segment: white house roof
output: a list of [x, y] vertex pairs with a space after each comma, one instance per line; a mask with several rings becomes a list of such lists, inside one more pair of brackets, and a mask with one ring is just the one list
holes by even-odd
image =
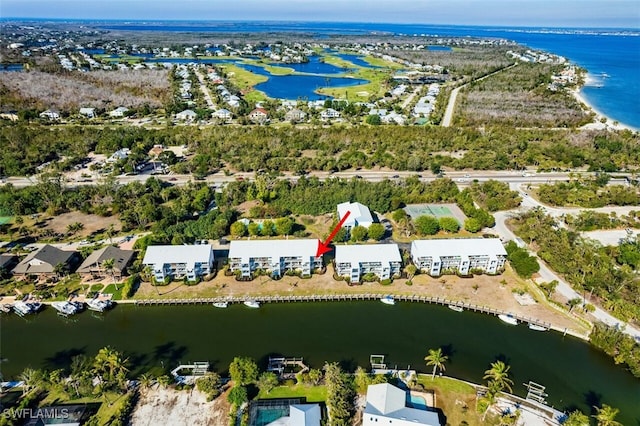
[[343, 226], [352, 226], [355, 224], [363, 224], [367, 226], [374, 222], [370, 211], [368, 207], [360, 203], [356, 202], [353, 203], [349, 202], [343, 202], [345, 203], [338, 204], [337, 208], [340, 220], [341, 220], [348, 210], [350, 214], [348, 218], [345, 222]]
[[461, 256], [479, 255], [500, 256], [498, 255], [507, 256], [506, 251], [500, 240], [496, 238], [470, 238], [468, 239], [444, 239], [416, 240], [412, 242], [411, 249], [412, 255], [420, 257]]
[[192, 264], [198, 262], [208, 262], [212, 257], [212, 249], [210, 245], [206, 244], [202, 245], [164, 245], [148, 246], [143, 260], [143, 264], [150, 265], [157, 265], [179, 263]]
[[320, 406], [317, 404], [299, 404], [290, 406], [290, 426], [320, 426], [321, 416]]
[[239, 258], [244, 262], [248, 262], [250, 258], [258, 258], [303, 257], [315, 257], [318, 246], [318, 240], [314, 239], [292, 239], [288, 240], [253, 240], [231, 241], [228, 259], [234, 259]]
[[364, 425], [377, 424], [377, 418], [385, 419], [389, 419], [389, 422], [383, 422], [384, 425], [389, 423], [400, 426], [409, 425], [426, 425], [433, 426], [440, 425], [438, 415], [436, 412], [417, 409], [406, 407], [406, 392], [388, 383], [369, 385], [367, 391], [366, 404], [363, 415]]
[[374, 244], [370, 245], [337, 245], [335, 248], [335, 261], [337, 264], [342, 263], [351, 263], [352, 265], [367, 262], [401, 262], [401, 256], [397, 244]]

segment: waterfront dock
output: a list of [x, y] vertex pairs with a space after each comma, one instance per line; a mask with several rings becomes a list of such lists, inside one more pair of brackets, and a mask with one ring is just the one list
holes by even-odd
[[[407, 302], [437, 304], [445, 306], [456, 306], [472, 312], [478, 312], [497, 316], [503, 314], [510, 314], [520, 322], [531, 324], [549, 329], [553, 329], [562, 333], [571, 334], [568, 329], [561, 329], [541, 320], [512, 313], [493, 308], [460, 301], [456, 301], [441, 297], [434, 297], [415, 295], [393, 295], [395, 302]], [[305, 295], [265, 296], [251, 296], [251, 300], [255, 300], [261, 304], [268, 303], [309, 302], [367, 301], [378, 301], [384, 295], [376, 293], [365, 293], [361, 294], [341, 294]], [[134, 305], [139, 306], [176, 305], [211, 305], [215, 303], [241, 304], [248, 298], [240, 296], [232, 297], [206, 298], [149, 299], [135, 300]]]

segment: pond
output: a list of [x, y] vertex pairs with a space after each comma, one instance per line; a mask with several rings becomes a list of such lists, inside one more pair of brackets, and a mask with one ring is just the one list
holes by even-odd
[[242, 305], [232, 305], [225, 309], [203, 306], [136, 307], [122, 305], [103, 315], [87, 312], [69, 320], [61, 319], [51, 307], [26, 320], [13, 314], [2, 316], [0, 367], [5, 380], [13, 379], [27, 366], [51, 369], [68, 367], [72, 356], [82, 353], [93, 355], [103, 346], [109, 345], [125, 353], [131, 362], [132, 374], [139, 374], [154, 366], [176, 367], [181, 361], [209, 361], [217, 371], [224, 372], [234, 356], [251, 356], [264, 366], [268, 357], [277, 355], [302, 357], [313, 367], [321, 367], [325, 361], [337, 361], [353, 372], [357, 366], [369, 367], [370, 354], [383, 354], [388, 366], [430, 372], [424, 361], [428, 349], [442, 347], [449, 357], [445, 374], [478, 383], [491, 362], [501, 358], [512, 367], [515, 394], [525, 396], [524, 384], [531, 380], [546, 386], [549, 404], [561, 409], [578, 407], [588, 413], [593, 405], [609, 404], [622, 410], [618, 419], [624, 424], [637, 424], [640, 419], [640, 381], [612, 361], [609, 357], [580, 340], [553, 332], [533, 332], [525, 326], [508, 326], [492, 316], [466, 312], [456, 313], [444, 307], [402, 302], [392, 306], [376, 302], [339, 302], [264, 304], [258, 309], [250, 309]]

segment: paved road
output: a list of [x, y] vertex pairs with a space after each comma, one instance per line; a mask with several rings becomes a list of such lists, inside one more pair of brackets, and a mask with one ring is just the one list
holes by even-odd
[[[583, 296], [577, 292], [566, 282], [546, 265], [544, 261], [538, 258], [540, 266], [539, 274], [542, 279], [539, 281], [549, 282], [556, 280], [559, 284], [555, 290], [568, 299], [578, 298], [583, 300]], [[638, 342], [640, 342], [640, 330], [633, 327], [614, 317], [607, 312], [597, 306], [596, 309], [591, 315], [598, 320], [603, 322], [611, 326], [624, 327], [624, 332], [632, 336]], [[512, 231], [507, 228], [505, 221], [518, 211], [504, 211], [495, 213], [496, 225], [491, 231], [499, 236], [504, 241], [511, 240], [517, 240], [518, 238]], [[556, 208], [553, 213], [570, 214], [574, 214], [569, 212], [574, 212], [581, 209], [560, 209]], [[530, 251], [530, 254], [537, 257], [536, 253]]]
[[[513, 189], [519, 188], [518, 185], [548, 183], [560, 181], [566, 181], [570, 179], [569, 173], [533, 173], [523, 176], [522, 172], [506, 171], [461, 171], [459, 172], [449, 172], [445, 175], [462, 186], [468, 185], [475, 180], [482, 182], [491, 179], [509, 183]], [[338, 177], [347, 179], [357, 177], [373, 182], [377, 182], [386, 179], [404, 178], [418, 175], [422, 181], [431, 181], [439, 178], [429, 172], [420, 173], [404, 171], [376, 171], [363, 170], [359, 171], [348, 171], [332, 173], [326, 172], [312, 172], [308, 175], [324, 180]], [[228, 176], [223, 173], [219, 173], [207, 176], [203, 181], [213, 185], [219, 185], [238, 180], [255, 180], [255, 172], [237, 173]], [[190, 175], [182, 175], [172, 174], [170, 175], [155, 175], [156, 178], [178, 185], [183, 185], [195, 179]], [[4, 183], [10, 183], [15, 187], [25, 187], [35, 184], [38, 179], [34, 176], [28, 177], [11, 177], [4, 179]], [[148, 174], [129, 176], [120, 176], [116, 178], [119, 183], [124, 184], [137, 181], [142, 183], [152, 176]], [[66, 183], [68, 187], [87, 185], [94, 185], [98, 182], [94, 179], [88, 179], [83, 182], [74, 181]], [[289, 172], [285, 172], [278, 178], [296, 181], [300, 177]], [[625, 182], [623, 178], [610, 179], [611, 184]], [[583, 176], [594, 174], [584, 172]], [[621, 173], [616, 175], [625, 175]]]
[[404, 101], [401, 105], [401, 109], [405, 110], [410, 104], [413, 100], [415, 96], [419, 93], [423, 86], [422, 85], [418, 85], [413, 91]]
[[[441, 126], [446, 127], [450, 127], [457, 98], [459, 91], [470, 83], [466, 83], [454, 89], [453, 89], [450, 95], [446, 110], [441, 123]], [[507, 67], [496, 71], [473, 81], [480, 81], [491, 76], [495, 74], [511, 68], [517, 65], [517, 62]]]
[[210, 110], [215, 111], [217, 108], [216, 104], [213, 101], [208, 88], [204, 77], [199, 70], [197, 69], [194, 71], [198, 79], [200, 84], [200, 88], [203, 93], [207, 105]]

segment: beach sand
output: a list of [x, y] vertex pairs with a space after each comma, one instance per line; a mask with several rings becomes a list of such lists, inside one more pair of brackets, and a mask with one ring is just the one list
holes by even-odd
[[587, 100], [580, 89], [573, 89], [569, 91], [576, 99], [580, 103], [584, 106], [587, 111], [593, 111], [595, 115], [594, 121], [581, 127], [581, 129], [590, 129], [601, 130], [605, 129], [612, 130], [623, 130], [638, 131], [639, 129], [619, 123], [609, 117], [606, 116], [594, 108]]

